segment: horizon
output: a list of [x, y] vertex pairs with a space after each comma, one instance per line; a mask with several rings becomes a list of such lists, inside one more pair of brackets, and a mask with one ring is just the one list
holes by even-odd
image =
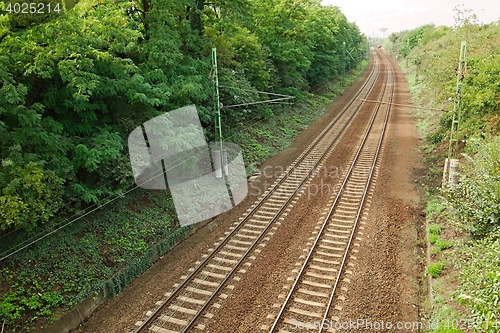
[[382, 33], [379, 29], [384, 28], [388, 28], [383, 37], [388, 37], [391, 33], [407, 30], [411, 30], [426, 24], [433, 24], [438, 27], [443, 25], [453, 27], [455, 23], [454, 17], [455, 13], [454, 8], [461, 5], [460, 10], [471, 10], [477, 17], [478, 24], [486, 24], [500, 21], [500, 7], [496, 1], [488, 0], [461, 0], [446, 0], [438, 2], [430, 0], [386, 0], [377, 2], [364, 0], [355, 2], [346, 0], [323, 0], [321, 4], [325, 5], [338, 6], [349, 22], [355, 22], [362, 33], [369, 37], [382, 37]]

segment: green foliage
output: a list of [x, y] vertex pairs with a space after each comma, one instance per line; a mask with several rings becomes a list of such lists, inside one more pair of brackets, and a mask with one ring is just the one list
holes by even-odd
[[[453, 242], [451, 241], [444, 240], [438, 236], [442, 233], [442, 226], [440, 225], [434, 224], [430, 224], [428, 227], [428, 235], [429, 243], [433, 245], [431, 251], [431, 253], [435, 255], [439, 253], [443, 250], [447, 249], [453, 246]], [[442, 205], [441, 208], [437, 211], [435, 212], [438, 214], [443, 211], [444, 207]]]
[[246, 28], [239, 28], [228, 41], [234, 50], [234, 66], [237, 67], [241, 66], [247, 79], [251, 85], [258, 89], [266, 89], [270, 78], [270, 75], [266, 67], [266, 62], [264, 50], [256, 35], [252, 33]]
[[[19, 147], [14, 147], [15, 152], [1, 162], [0, 177], [0, 186], [2, 190], [0, 197], [0, 222], [0, 229], [24, 227], [28, 229], [34, 227], [39, 220], [46, 222], [51, 217], [61, 208], [62, 204], [61, 195], [63, 191], [63, 180], [55, 175], [52, 170], [45, 170], [42, 162], [23, 161], [19, 153]], [[47, 198], [51, 199], [48, 203]]]
[[[437, 198], [429, 196], [429, 200], [427, 201], [426, 212], [426, 218], [429, 223], [433, 223], [431, 222], [434, 221], [435, 216], [438, 216], [445, 208], [445, 207]], [[435, 233], [437, 234], [441, 233], [441, 229], [438, 230], [438, 226], [429, 225], [429, 230], [433, 229], [432, 230], [439, 233]]]
[[[91, 218], [84, 218], [65, 229], [33, 245], [29, 250], [18, 253], [9, 260], [0, 263], [0, 287], [7, 292], [0, 296], [0, 321], [6, 320], [9, 325], [18, 325], [23, 322], [34, 321], [39, 317], [51, 318], [57, 308], [70, 309], [87, 297], [101, 291], [106, 282], [113, 277], [113, 287], [108, 290], [111, 295], [120, 291], [134, 278], [141, 274], [155, 258], [153, 246], [159, 242], [167, 242], [158, 250], [167, 251], [186, 233], [185, 229], [174, 230], [173, 204], [171, 199], [166, 199], [164, 195], [139, 192], [108, 207], [106, 211], [101, 211]], [[4, 238], [0, 246], [2, 252], [18, 240]]]
[[500, 137], [496, 137], [489, 142], [479, 141], [471, 141], [471, 145], [474, 144], [477, 152], [473, 158], [466, 156], [470, 165], [463, 165], [462, 177], [458, 186], [449, 189], [445, 192], [447, 201], [450, 208], [450, 212], [459, 226], [472, 235], [476, 237], [483, 237], [493, 232], [500, 230]]
[[469, 70], [466, 82], [467, 88], [464, 93], [464, 101], [466, 106], [466, 110], [469, 116], [475, 114], [483, 115], [490, 113], [494, 113], [498, 114], [500, 103], [500, 54], [490, 54], [485, 57], [479, 56], [469, 58]]
[[452, 28], [445, 26], [439, 26], [432, 29], [428, 28], [424, 31], [422, 36], [421, 39], [421, 44], [425, 46], [426, 45], [430, 42], [434, 40], [436, 40], [452, 32]]
[[476, 321], [483, 324], [480, 328], [487, 332], [497, 332], [498, 326], [492, 326], [500, 320], [500, 273], [498, 269], [500, 265], [500, 243], [498, 235], [491, 239], [471, 243], [461, 250], [461, 255], [458, 260], [466, 263], [462, 268], [459, 276], [460, 286], [456, 293], [458, 300], [472, 307], [473, 311], [473, 316]]
[[[452, 109], [456, 84], [456, 72], [459, 56], [460, 44], [463, 40], [467, 40], [467, 73], [463, 84], [461, 106], [461, 122], [459, 128], [459, 135], [461, 139], [470, 139], [481, 138], [499, 133], [500, 125], [498, 112], [500, 96], [499, 86], [500, 46], [500, 25], [496, 23], [481, 25], [476, 24], [473, 15], [468, 11], [458, 8], [456, 16], [457, 23], [456, 28], [424, 26], [411, 31], [392, 34], [388, 39], [386, 47], [393, 55], [405, 55], [407, 67], [412, 66], [421, 84], [421, 93], [417, 98], [425, 105], [434, 108]], [[443, 113], [439, 125], [425, 138], [432, 144], [439, 144], [448, 138], [448, 132], [451, 126], [452, 113]], [[405, 44], [410, 35], [414, 39], [421, 34], [421, 43], [409, 48]], [[427, 91], [433, 91], [433, 94], [426, 94]]]
[[442, 230], [442, 226], [440, 225], [432, 224], [428, 226], [428, 231], [430, 235], [437, 235], [441, 234]]
[[431, 34], [428, 32], [434, 30], [434, 25], [425, 25], [410, 31], [406, 33], [402, 38], [402, 45], [399, 50], [399, 54], [404, 57], [407, 57], [411, 50], [412, 50], [417, 46], [422, 44], [423, 36]]
[[[12, 285], [10, 290], [0, 299], [0, 318], [3, 318], [7, 324], [11, 324], [17, 319], [21, 318], [24, 312], [28, 311], [34, 314], [29, 321], [34, 321], [40, 316], [47, 316], [52, 314], [52, 309], [62, 304], [63, 300], [63, 296], [57, 291], [48, 291], [51, 285], [49, 281], [41, 283], [37, 278], [30, 278], [23, 275], [16, 278], [18, 280]], [[12, 273], [8, 268], [4, 268], [2, 272], [3, 276], [9, 279], [15, 279]]]
[[435, 255], [439, 253], [443, 250], [451, 248], [453, 245], [453, 241], [444, 240], [441, 238], [437, 237], [433, 243], [431, 242], [433, 245], [431, 250], [431, 254]]
[[433, 234], [429, 232], [429, 233], [428, 237], [429, 241], [430, 244], [434, 244], [439, 238], [439, 236], [435, 234]]
[[[44, 234], [60, 225], [74, 214], [78, 216], [110, 198], [115, 199], [133, 184], [126, 144], [129, 133], [140, 124], [165, 112], [191, 104], [196, 104], [203, 125], [208, 129], [212, 128], [211, 63], [210, 52], [213, 45], [218, 48], [220, 83], [234, 88], [221, 88], [221, 101], [226, 105], [252, 102], [268, 99], [254, 90], [294, 95], [297, 108], [273, 104], [249, 106], [223, 110], [224, 132], [241, 145], [247, 162], [261, 161], [288, 145], [297, 133], [316, 118], [327, 101], [318, 97], [310, 102], [309, 88], [330, 80], [360, 64], [363, 52], [364, 39], [355, 25], [348, 22], [338, 8], [321, 6], [319, 1], [264, 0], [211, 1], [195, 0], [180, 1], [168, 0], [143, 1], [139, 5], [127, 1], [83, 0], [68, 2], [62, 13], [43, 17], [24, 19], [3, 14], [5, 3], [0, 3], [0, 158], [0, 230], [4, 232], [0, 247], [2, 253], [27, 240], [36, 233]], [[28, 330], [28, 321], [43, 317], [50, 321], [56, 309], [66, 310], [107, 285], [109, 296], [114, 295], [149, 266], [154, 246], [161, 252], [170, 248], [181, 235], [176, 225], [171, 197], [142, 193], [127, 196], [39, 242], [1, 263], [0, 289], [7, 291], [0, 297], [0, 320]], [[165, 139], [165, 145], [179, 150], [183, 145], [189, 145], [191, 132], [186, 131]], [[248, 130], [246, 125], [265, 121], [265, 126]], [[340, 88], [336, 85], [330, 96], [338, 94]]]
[[429, 264], [429, 266], [427, 268], [427, 273], [433, 277], [434, 278], [435, 278], [439, 277], [445, 265], [443, 262], [436, 262]]
[[440, 328], [436, 330], [431, 331], [433, 332], [431, 333], [459, 333], [463, 332], [459, 329], [453, 328]]
[[435, 242], [434, 246], [440, 250], [443, 250], [448, 249], [452, 247], [454, 242], [450, 240], [447, 240], [439, 239]]
[[[0, 230], [22, 227], [29, 229], [47, 222], [56, 213], [68, 214], [120, 192], [132, 181], [125, 143], [130, 131], [145, 121], [170, 110], [192, 104], [197, 104], [203, 124], [210, 128], [213, 123], [211, 115], [210, 49], [213, 45], [218, 47], [221, 84], [247, 90], [221, 89], [221, 100], [224, 105], [253, 102], [266, 98], [251, 91], [256, 89], [296, 95], [299, 99], [310, 86], [324, 82], [359, 63], [363, 38], [356, 26], [348, 22], [338, 8], [321, 6], [318, 1], [294, 2], [290, 0], [260, 1], [186, 1], [160, 0], [142, 2], [138, 11], [128, 1], [84, 0], [58, 14], [23, 22], [20, 16], [0, 14], [0, 141], [0, 156], [4, 162], [0, 167], [0, 206]], [[257, 105], [253, 107], [243, 107], [224, 112], [224, 125], [237, 126], [251, 119], [270, 117], [280, 110], [279, 106]], [[30, 178], [26, 176], [29, 171], [34, 175]]]

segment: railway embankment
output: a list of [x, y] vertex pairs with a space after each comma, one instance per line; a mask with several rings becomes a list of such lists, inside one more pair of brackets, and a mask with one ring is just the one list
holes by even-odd
[[[496, 23], [483, 25], [475, 24], [471, 13], [457, 13], [457, 25], [454, 29], [429, 25], [389, 36], [384, 46], [398, 61], [405, 74], [409, 86], [413, 103], [422, 108], [417, 113], [417, 123], [422, 139], [421, 148], [427, 169], [421, 185], [426, 191], [426, 208], [428, 251], [426, 272], [430, 287], [426, 308], [435, 332], [469, 332], [475, 330], [497, 333], [500, 328], [498, 304], [499, 269], [500, 187], [500, 129], [499, 106], [500, 90], [498, 85], [500, 57], [500, 25]], [[446, 157], [457, 159], [459, 163], [458, 185], [451, 185], [443, 171]]]

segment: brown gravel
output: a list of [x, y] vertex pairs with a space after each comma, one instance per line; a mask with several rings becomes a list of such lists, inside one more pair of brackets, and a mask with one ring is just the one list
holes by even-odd
[[[407, 332], [421, 332], [419, 325], [427, 325], [421, 317], [421, 306], [424, 296], [423, 264], [425, 257], [425, 230], [421, 204], [424, 193], [417, 185], [422, 174], [423, 167], [420, 154], [416, 150], [420, 140], [415, 128], [411, 108], [395, 107], [392, 111], [386, 144], [385, 155], [383, 159], [373, 200], [355, 268], [352, 274], [357, 278], [349, 285], [348, 297], [345, 302], [340, 317], [340, 322], [364, 320], [365, 324], [348, 331]], [[409, 93], [403, 73], [397, 66], [396, 77], [396, 92], [394, 103], [409, 104]], [[383, 323], [386, 329], [374, 330], [375, 325]], [[394, 326], [393, 330], [388, 329], [388, 322]], [[403, 329], [398, 329], [396, 325], [401, 325]], [[373, 324], [367, 325], [368, 320]]]
[[[384, 157], [362, 244], [353, 271], [356, 277], [348, 287], [347, 299], [340, 314], [341, 320], [347, 318], [356, 319], [418, 321], [419, 317], [421, 267], [414, 251], [419, 251], [420, 228], [419, 207], [421, 193], [415, 190], [414, 174], [420, 167], [419, 163], [420, 157], [415, 151], [418, 141], [412, 118], [407, 109], [393, 107]], [[209, 311], [217, 316], [207, 324], [206, 332], [259, 332], [261, 325], [271, 323], [265, 316], [278, 311], [272, 305], [283, 301], [277, 297], [283, 292], [282, 287], [301, 254], [322, 207], [328, 199], [328, 195], [318, 195], [308, 200], [299, 201], [288, 217], [237, 284], [226, 300], [220, 302], [220, 309], [213, 308]], [[247, 208], [261, 191], [255, 190], [273, 182], [272, 173], [266, 172], [267, 178], [262, 176], [252, 184], [249, 197], [239, 206], [215, 219], [179, 245], [155, 265], [132, 283], [119, 295], [103, 304], [76, 332], [99, 332], [120, 333], [133, 331], [135, 322], [143, 319], [146, 312], [155, 308], [155, 304], [194, 264]], [[367, 69], [360, 78], [351, 88], [327, 108], [325, 114], [303, 132], [292, 146], [265, 162], [260, 169], [269, 166], [268, 170], [277, 170], [281, 167], [286, 168], [316, 136], [360, 87], [371, 69]], [[351, 130], [346, 133], [326, 164], [329, 168], [343, 166], [352, 152], [362, 130]], [[408, 103], [408, 93], [403, 75], [398, 68], [395, 103]], [[359, 126], [366, 118], [362, 114], [353, 121]]]

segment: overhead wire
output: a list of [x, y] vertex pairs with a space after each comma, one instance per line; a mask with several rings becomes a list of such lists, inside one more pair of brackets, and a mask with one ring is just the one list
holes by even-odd
[[[43, 231], [32, 237], [31, 237], [1, 253], [0, 254], [0, 262], [41, 240], [54, 233], [100, 209], [138, 188], [142, 185], [160, 176], [171, 169], [176, 168], [174, 166], [148, 180], [143, 183], [126, 190], [118, 195], [112, 194], [84, 209], [83, 212], [76, 213], [53, 226], [48, 229]], [[20, 230], [22, 228], [18, 228], [0, 237], [0, 239], [10, 234]], [[267, 119], [266, 117], [250, 125], [244, 126], [245, 127], [250, 127]], [[77, 200], [76, 198], [65, 204], [64, 208]], [[199, 153], [181, 162], [182, 163], [200, 154]], [[105, 183], [98, 188], [105, 186]], [[163, 154], [160, 158], [165, 157]], [[106, 184], [112, 183], [111, 181]]]
[[[64, 208], [66, 208], [78, 200], [81, 200], [86, 195], [84, 194], [81, 195], [72, 199], [68, 201], [62, 206], [58, 209], [60, 210]], [[0, 236], [0, 240], [6, 237], [11, 234], [21, 230], [22, 228], [23, 227], [19, 227], [17, 228], [12, 230], [5, 234], [1, 235]], [[103, 188], [111, 183], [119, 180], [119, 178], [114, 179], [102, 184], [95, 188], [95, 190], [97, 190]], [[116, 194], [111, 194], [106, 197], [106, 198], [100, 200], [104, 200]], [[69, 217], [69, 219], [73, 217], [78, 214], [75, 214]], [[84, 210], [90, 209], [92, 206], [85, 208]], [[92, 204], [95, 205], [96, 203]]]
[[220, 88], [234, 89], [242, 91], [251, 92], [273, 96], [280, 96], [281, 98], [274, 99], [261, 101], [250, 102], [232, 105], [225, 106], [221, 106], [221, 110], [223, 108], [230, 108], [242, 106], [246, 106], [267, 103], [276, 103], [276, 102], [297, 98], [295, 97], [296, 96], [273, 93], [266, 92], [257, 90], [226, 86], [222, 85], [219, 85]]
[[58, 227], [48, 232], [39, 233], [38, 238], [32, 241], [31, 240], [37, 236], [31, 238], [20, 244], [27, 243], [19, 248], [7, 254], [5, 254], [13, 249], [7, 250], [0, 254], [0, 262], [36, 243], [55, 233], [56, 232], [77, 221], [98, 210], [135, 190], [145, 184], [163, 175], [168, 171], [169, 171], [191, 159], [201, 154], [201, 152], [199, 152], [183, 160], [176, 165], [159, 173], [156, 175], [140, 184], [138, 184], [130, 189], [119, 195], [97, 206], [97, 202], [94, 208], [71, 220], [71, 218], [67, 218], [62, 222], [58, 224]]
[[[117, 195], [114, 193], [84, 209], [82, 212], [76, 213], [51, 227], [47, 230], [45, 230], [32, 237], [31, 237], [1, 253], [0, 254], [0, 261], [4, 260], [53, 234], [87, 216], [130, 193], [150, 181], [164, 174], [168, 171], [200, 154], [198, 153], [181, 162], [177, 165], [160, 173], [152, 178], [147, 180], [143, 183], [137, 184], [129, 189]], [[228, 108], [266, 103], [277, 104], [294, 104], [292, 103], [280, 102], [282, 101], [297, 98], [294, 96], [267, 92], [256, 90], [242, 88], [232, 87], [222, 85], [219, 87], [223, 88], [234, 89], [249, 92], [253, 92], [273, 96], [279, 96], [283, 98], [239, 104], [235, 105], [224, 106], [221, 108]], [[83, 198], [86, 194], [82, 194], [81, 196], [71, 199], [71, 201], [66, 202], [62, 208], [67, 207], [71, 204]], [[117, 181], [118, 177], [105, 183], [96, 188], [97, 189], [103, 188], [113, 182]], [[5, 237], [22, 229], [23, 228], [17, 228], [1, 236], [0, 239]], [[269, 118], [264, 118], [252, 124], [243, 127], [250, 127]]]

